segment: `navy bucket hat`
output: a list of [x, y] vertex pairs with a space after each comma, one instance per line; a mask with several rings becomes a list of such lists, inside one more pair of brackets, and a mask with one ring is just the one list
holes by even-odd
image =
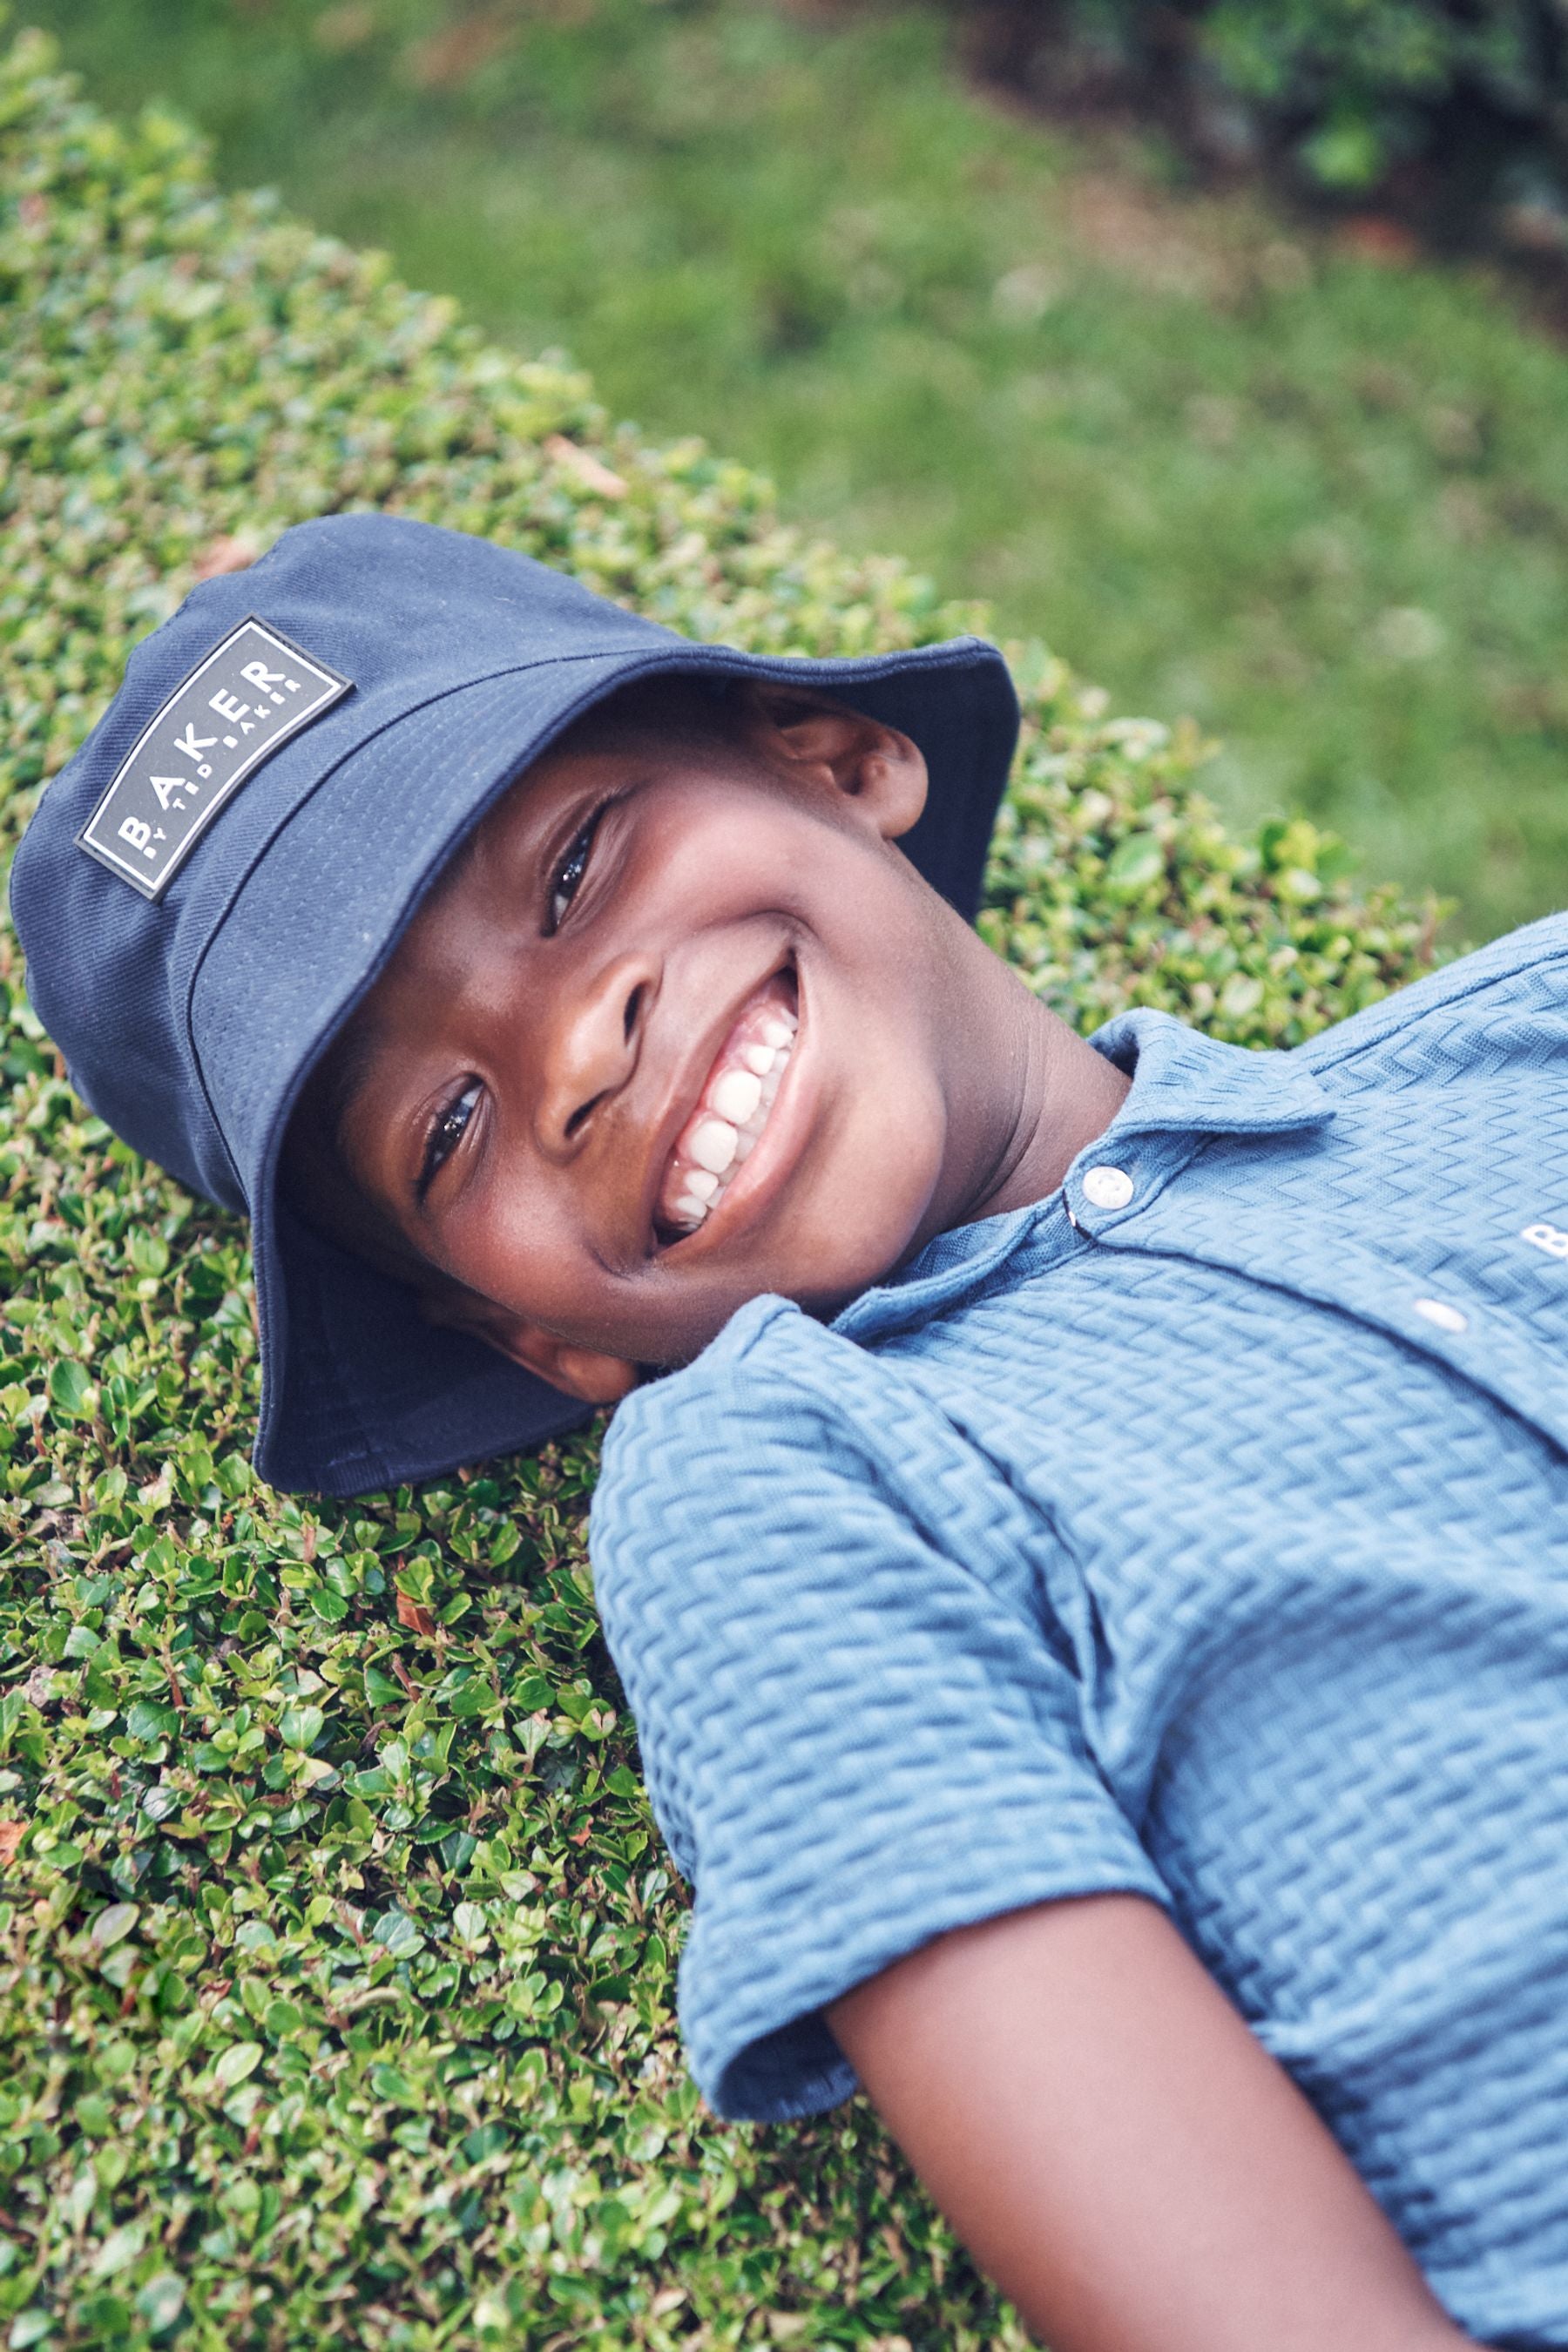
[[1000, 653], [976, 638], [858, 659], [770, 658], [689, 640], [605, 602], [561, 573], [489, 542], [402, 519], [357, 514], [296, 526], [249, 572], [209, 581], [132, 654], [120, 693], [79, 754], [49, 785], [16, 856], [10, 891], [33, 1003], [86, 1103], [130, 1142], [202, 1195], [250, 1216], [263, 1373], [257, 1470], [278, 1487], [353, 1496], [534, 1444], [584, 1420], [584, 1408], [470, 1337], [426, 1323], [409, 1289], [319, 1235], [279, 1197], [278, 1161], [289, 1117], [311, 1065], [383, 969], [420, 898], [485, 809], [586, 709], [632, 680], [669, 673], [814, 684], [911, 736], [930, 767], [929, 807], [904, 845], [918, 869], [968, 919], [975, 913], [987, 842], [1016, 736], [1017, 703]]

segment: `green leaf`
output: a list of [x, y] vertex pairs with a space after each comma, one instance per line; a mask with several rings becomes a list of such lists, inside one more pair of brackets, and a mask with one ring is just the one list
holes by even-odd
[[71, 2316], [88, 2342], [96, 2345], [113, 2341], [128, 2333], [131, 2322], [131, 2310], [121, 2296], [111, 2292], [104, 2291], [81, 2297]]
[[165, 2333], [175, 2325], [184, 2309], [185, 2289], [183, 2281], [172, 2273], [164, 2272], [157, 2274], [143, 2284], [136, 2297], [136, 2306], [153, 2336]]
[[96, 1916], [89, 1932], [92, 1942], [101, 1950], [107, 1950], [120, 1943], [135, 1930], [140, 1914], [138, 1904], [127, 1901], [110, 1906]]
[[180, 1719], [176, 1710], [169, 1705], [138, 1699], [127, 1709], [126, 1725], [129, 1737], [147, 1744], [170, 1736], [178, 1731]]
[[280, 1738], [287, 1747], [299, 1751], [309, 1751], [320, 1737], [325, 1724], [325, 1714], [321, 1706], [310, 1704], [290, 1703], [284, 1707], [279, 1717], [279, 1727]]
[[147, 2235], [147, 2224], [138, 2221], [124, 2224], [110, 2231], [99, 2248], [91, 2262], [92, 2274], [97, 2277], [110, 2276], [137, 2259], [145, 2245]]
[[494, 1708], [499, 1703], [487, 1677], [476, 1675], [452, 1693], [447, 1702], [450, 1714], [460, 1719], [477, 1717]]
[[61, 1358], [51, 1366], [48, 1377], [48, 1391], [51, 1402], [59, 1412], [71, 1418], [89, 1418], [97, 1402], [97, 1390], [88, 1370], [81, 1363], [71, 1358]]
[[366, 1703], [373, 1708], [403, 1705], [405, 1696], [400, 1685], [376, 1664], [369, 1664], [363, 1668], [363, 1682]]
[[380, 1916], [372, 1930], [375, 1940], [396, 1958], [408, 1958], [424, 1949], [426, 1939], [412, 1919], [399, 1909], [392, 1909]]
[[1339, 192], [1359, 192], [1371, 188], [1382, 175], [1388, 160], [1386, 145], [1377, 124], [1363, 116], [1349, 114], [1331, 120], [1301, 142], [1300, 152], [1310, 172], [1324, 185]]
[[253, 2041], [233, 2043], [221, 2053], [213, 2070], [217, 2085], [225, 2092], [233, 2090], [254, 2073], [264, 2054], [262, 2045]]
[[1115, 896], [1138, 896], [1163, 879], [1166, 868], [1166, 854], [1163, 843], [1152, 834], [1131, 834], [1119, 844], [1107, 865], [1106, 886]]
[[161, 1277], [167, 1270], [170, 1261], [168, 1245], [160, 1236], [138, 1231], [128, 1236], [127, 1254], [132, 1265], [138, 1273], [145, 1276]]
[[455, 1906], [452, 1916], [453, 1932], [459, 1941], [475, 1946], [488, 1940], [488, 1917], [481, 1906], [465, 1900]]

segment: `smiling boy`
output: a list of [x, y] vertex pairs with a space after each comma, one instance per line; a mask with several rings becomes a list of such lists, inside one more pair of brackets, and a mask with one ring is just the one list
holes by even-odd
[[786, 2118], [866, 2087], [978, 2256], [1060, 2352], [1428, 2352], [1472, 2339], [1531, 2352], [1568, 2346], [1568, 2199], [1562, 2194], [1568, 1964], [1568, 1297], [1555, 1246], [1568, 1178], [1568, 923], [1505, 940], [1289, 1055], [1245, 1054], [1141, 1013], [1083, 1042], [1033, 999], [968, 928], [1016, 714], [999, 656], [973, 641], [848, 664], [779, 663], [680, 642], [512, 555], [424, 527], [357, 517], [295, 530], [245, 580], [213, 582], [135, 656], [120, 700], [34, 820], [13, 885], [35, 1000], [94, 1108], [187, 1180], [252, 1215], [265, 1384], [258, 1464], [279, 1482], [350, 1493], [526, 1442], [616, 1399], [591, 1537], [598, 1592], [663, 1829], [696, 1894], [681, 2003], [694, 2068], [721, 2113]]
[[910, 738], [837, 702], [789, 685], [742, 681], [721, 697], [679, 679], [627, 691], [575, 725], [483, 819], [408, 925], [389, 968], [329, 1052], [291, 1126], [298, 1196], [362, 1246], [367, 1202], [395, 1262], [446, 1322], [466, 1326], [558, 1387], [594, 1403], [616, 1402], [635, 1385], [637, 1366], [690, 1360], [759, 1292], [776, 1292], [828, 1316], [942, 1232], [1043, 1196], [1126, 1093], [1123, 1076], [1037, 1004], [890, 844], [922, 811], [926, 765]]

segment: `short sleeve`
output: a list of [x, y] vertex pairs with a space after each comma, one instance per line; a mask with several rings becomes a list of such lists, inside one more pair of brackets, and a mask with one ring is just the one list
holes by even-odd
[[[719, 2115], [768, 2120], [816, 2113], [849, 2094], [856, 2082], [820, 2012], [837, 1997], [939, 1933], [1043, 1899], [1118, 1889], [1165, 1899], [1160, 1880], [1086, 1751], [1071, 1663], [1018, 1597], [1029, 1585], [1014, 1559], [990, 1579], [982, 1513], [962, 1496], [942, 1509], [942, 1453], [958, 1443], [945, 1423], [925, 1434], [901, 1412], [895, 1464], [829, 1396], [753, 1360], [790, 1344], [786, 1330], [772, 1349], [720, 1343], [696, 1368], [631, 1399], [613, 1423], [592, 1518], [591, 1549], [605, 1631], [635, 1715], [654, 1810], [696, 1899], [680, 1974], [680, 2017], [694, 2074]], [[850, 1344], [805, 1326], [829, 1350]]]

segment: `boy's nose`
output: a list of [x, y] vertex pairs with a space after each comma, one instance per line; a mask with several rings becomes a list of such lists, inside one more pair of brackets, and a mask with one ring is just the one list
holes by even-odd
[[572, 1157], [589, 1133], [596, 1109], [624, 1084], [636, 1066], [645, 1018], [658, 980], [654, 960], [636, 954], [622, 957], [597, 974], [563, 1014], [550, 1047], [538, 1113], [540, 1143], [548, 1156], [563, 1160]]

